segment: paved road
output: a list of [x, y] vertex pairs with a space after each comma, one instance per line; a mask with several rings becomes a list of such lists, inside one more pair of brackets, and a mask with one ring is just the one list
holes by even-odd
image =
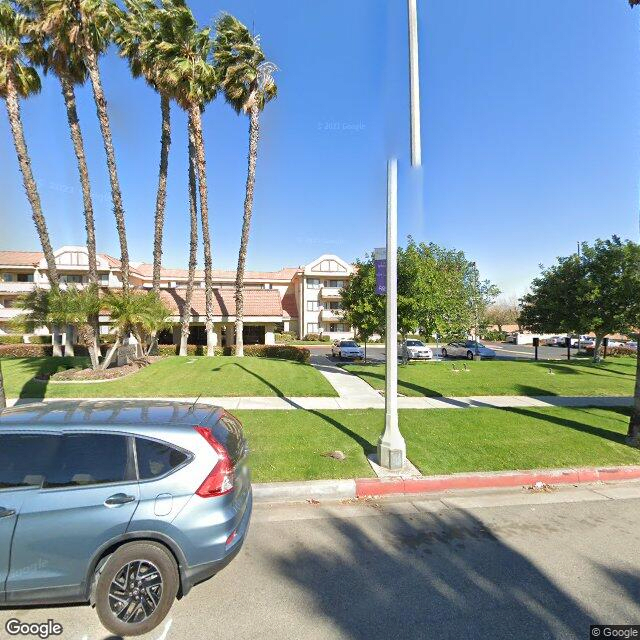
[[[328, 505], [266, 505], [256, 509], [247, 543], [240, 556], [216, 578], [195, 588], [188, 597], [175, 604], [164, 627], [146, 638], [314, 640], [340, 638], [360, 640], [421, 639], [588, 639], [590, 623], [640, 624], [640, 556], [637, 552], [637, 534], [640, 529], [640, 483], [616, 487], [567, 488], [551, 493], [529, 494], [525, 490], [456, 494], [443, 499]], [[10, 616], [27, 621], [56, 620], [65, 626], [62, 638], [100, 640], [109, 638], [88, 606], [10, 611], [0, 609], [0, 629]]]
[[[497, 354], [497, 359], [513, 360], [514, 359], [534, 359], [534, 350], [532, 346], [524, 345], [518, 345], [503, 343], [497, 343], [483, 342], [489, 347], [495, 350]], [[539, 358], [553, 360], [557, 359], [562, 360], [566, 360], [566, 349], [564, 348], [543, 346], [539, 348]], [[374, 344], [367, 347], [367, 359], [384, 361], [386, 351], [383, 344]], [[310, 347], [313, 355], [323, 355], [331, 357], [331, 348], [323, 345], [319, 345]], [[435, 345], [431, 345], [436, 356], [440, 353], [440, 348]], [[576, 353], [576, 349], [572, 349], [572, 359]]]

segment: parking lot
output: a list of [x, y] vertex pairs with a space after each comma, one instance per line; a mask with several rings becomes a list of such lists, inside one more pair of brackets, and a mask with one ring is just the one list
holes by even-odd
[[[508, 360], [529, 359], [534, 359], [534, 348], [529, 345], [517, 345], [506, 343], [500, 343], [482, 342], [488, 347], [496, 351], [496, 359]], [[538, 350], [538, 355], [539, 359], [551, 360], [565, 360], [567, 356], [567, 348], [547, 346], [541, 346]], [[369, 344], [367, 347], [367, 360], [384, 362], [386, 355], [385, 346], [382, 344]], [[313, 355], [324, 355], [331, 359], [331, 342], [326, 345], [312, 345], [309, 347]], [[446, 344], [430, 344], [436, 359], [439, 359], [441, 348]], [[572, 348], [571, 353], [572, 357], [576, 356], [577, 350]]]

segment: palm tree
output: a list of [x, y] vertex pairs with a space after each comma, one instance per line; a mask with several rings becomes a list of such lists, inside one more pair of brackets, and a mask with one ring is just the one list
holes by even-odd
[[165, 68], [165, 77], [178, 103], [188, 113], [189, 129], [193, 136], [199, 192], [204, 255], [207, 349], [207, 356], [214, 356], [213, 295], [212, 261], [208, 212], [208, 196], [205, 149], [202, 126], [202, 111], [205, 105], [215, 97], [217, 91], [216, 72], [211, 62], [212, 46], [209, 28], [199, 29], [191, 10], [179, 1], [174, 0], [162, 18], [163, 28], [172, 32], [171, 40], [165, 39], [158, 47], [159, 61]]
[[50, 70], [58, 77], [65, 105], [71, 138], [76, 158], [83, 199], [89, 269], [88, 276], [90, 284], [98, 284], [95, 226], [90, 182], [82, 133], [76, 107], [75, 85], [83, 85], [87, 78], [86, 66], [69, 36], [74, 26], [74, 18], [68, 10], [60, 13], [60, 5], [50, 3], [45, 0], [21, 0], [20, 5], [29, 18], [32, 39], [29, 44], [28, 53], [33, 62], [42, 66], [46, 75]]
[[181, 334], [179, 352], [180, 357], [188, 354], [187, 347], [192, 298], [197, 260], [197, 245], [198, 239], [197, 232], [197, 195], [196, 172], [195, 138], [192, 128], [189, 126], [189, 145], [188, 149], [189, 165], [189, 181], [188, 185], [189, 191], [190, 225], [190, 246], [188, 270], [188, 279], [183, 310], [181, 318]]
[[25, 189], [32, 211], [32, 215], [46, 261], [49, 281], [53, 289], [59, 286], [59, 279], [52, 247], [43, 213], [39, 194], [33, 174], [21, 118], [20, 99], [38, 93], [41, 86], [38, 74], [25, 55], [29, 26], [27, 18], [16, 12], [8, 0], [0, 0], [0, 95], [5, 101], [11, 130]]
[[170, 106], [171, 94], [163, 75], [164, 67], [159, 64], [157, 47], [164, 37], [172, 35], [166, 29], [162, 31], [160, 27], [164, 24], [158, 20], [163, 10], [150, 0], [125, 0], [126, 10], [115, 35], [115, 40], [119, 47], [121, 55], [127, 58], [133, 77], [143, 76], [149, 85], [160, 94], [161, 124], [161, 144], [158, 182], [155, 211], [153, 254], [153, 290], [159, 293], [161, 272], [163, 231], [166, 201], [169, 150], [171, 142]]
[[217, 22], [217, 33], [215, 41], [214, 55], [218, 72], [219, 83], [227, 101], [238, 113], [249, 114], [249, 142], [248, 163], [242, 228], [235, 287], [236, 315], [236, 356], [243, 356], [243, 328], [244, 278], [254, 197], [255, 175], [258, 149], [259, 131], [259, 114], [267, 102], [276, 96], [277, 88], [271, 74], [276, 69], [274, 64], [266, 62], [258, 37], [252, 35], [245, 25], [229, 14], [224, 14]]
[[91, 83], [106, 156], [111, 189], [113, 209], [120, 244], [121, 258], [122, 286], [124, 291], [128, 291], [130, 270], [124, 210], [107, 107], [98, 64], [98, 58], [109, 46], [115, 27], [121, 20], [122, 13], [112, 0], [48, 0], [51, 29], [61, 29], [61, 22], [68, 19], [73, 21], [73, 29], [69, 29], [70, 38], [83, 57]]
[[152, 335], [166, 327], [171, 312], [162, 301], [157, 293], [152, 291], [108, 292], [104, 299], [104, 306], [109, 309], [113, 326], [116, 332], [116, 341], [107, 354], [102, 365], [104, 369], [108, 368], [117, 349], [125, 338], [130, 334], [134, 335], [144, 356], [148, 355], [153, 343]]

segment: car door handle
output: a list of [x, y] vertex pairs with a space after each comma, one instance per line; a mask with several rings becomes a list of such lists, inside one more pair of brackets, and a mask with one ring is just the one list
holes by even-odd
[[0, 518], [10, 517], [11, 516], [15, 515], [16, 511], [13, 509], [7, 509], [0, 507]]
[[130, 503], [136, 500], [135, 496], [127, 495], [123, 493], [119, 493], [113, 495], [106, 499], [104, 503], [106, 507], [121, 506]]

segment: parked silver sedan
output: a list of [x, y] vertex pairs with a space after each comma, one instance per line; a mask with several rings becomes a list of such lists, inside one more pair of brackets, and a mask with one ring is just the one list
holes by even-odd
[[353, 340], [336, 340], [332, 345], [331, 352], [332, 356], [342, 359], [364, 359], [364, 351], [360, 345]]
[[406, 350], [408, 359], [427, 359], [429, 360], [433, 358], [433, 354], [432, 349], [419, 340], [415, 339], [407, 339], [404, 343], [400, 345], [399, 353], [402, 354], [405, 348]]
[[480, 356], [483, 359], [492, 359], [496, 357], [496, 352], [481, 343], [474, 340], [465, 340], [467, 341], [451, 342], [445, 347], [443, 347], [441, 352], [443, 358], [450, 357], [464, 357], [470, 360], [476, 355]]

